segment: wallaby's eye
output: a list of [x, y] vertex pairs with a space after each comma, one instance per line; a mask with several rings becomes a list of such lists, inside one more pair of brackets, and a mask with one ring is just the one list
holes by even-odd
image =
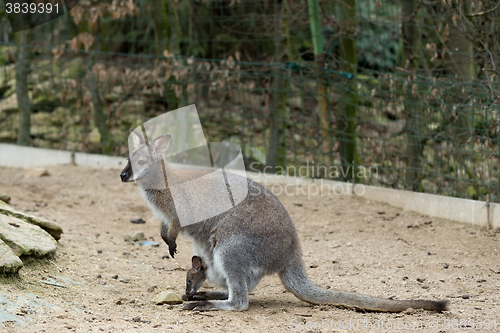
[[140, 165], [144, 165], [145, 163], [145, 161], [143, 160], [139, 160], [137, 163]]
[[192, 282], [192, 280], [189, 280], [188, 283], [191, 284]]

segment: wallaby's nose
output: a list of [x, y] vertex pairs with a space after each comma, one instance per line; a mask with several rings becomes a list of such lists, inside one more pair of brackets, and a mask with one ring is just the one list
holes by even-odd
[[120, 175], [122, 182], [127, 182], [128, 178], [128, 174], [126, 172], [122, 172]]

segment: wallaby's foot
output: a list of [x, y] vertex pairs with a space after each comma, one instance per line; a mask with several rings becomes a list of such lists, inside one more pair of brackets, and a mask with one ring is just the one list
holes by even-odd
[[184, 305], [182, 309], [185, 310], [202, 311], [221, 310], [244, 311], [248, 309], [248, 302], [233, 302], [226, 300], [221, 301], [204, 301], [188, 303]]
[[206, 301], [202, 301], [200, 302], [194, 302], [183, 305], [183, 310], [203, 311], [212, 310], [217, 310], [217, 308], [215, 308], [211, 302]]
[[[187, 310], [208, 311], [206, 310], [220, 310], [243, 311], [248, 309], [249, 302], [248, 299], [248, 291], [244, 282], [238, 281], [236, 279], [232, 285], [230, 280], [229, 285], [235, 287], [236, 291], [220, 292], [206, 292], [202, 297], [215, 296], [221, 297], [224, 296], [229, 296], [228, 299], [222, 300], [205, 301], [189, 303], [182, 307]], [[239, 285], [242, 288], [238, 289]]]
[[207, 292], [196, 292], [195, 294], [191, 295], [184, 294], [181, 298], [185, 301], [192, 301], [213, 300], [224, 300], [228, 299], [228, 292], [226, 291], [209, 291]]

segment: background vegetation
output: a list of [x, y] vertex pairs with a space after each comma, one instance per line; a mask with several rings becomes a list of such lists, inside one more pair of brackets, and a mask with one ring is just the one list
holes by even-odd
[[128, 129], [169, 110], [193, 103], [197, 105], [208, 141], [234, 141], [242, 146], [248, 168], [254, 161], [253, 168], [313, 165], [352, 168], [375, 166], [379, 171], [370, 175], [315, 172], [314, 176], [483, 200], [497, 200], [499, 188], [499, 70], [500, 2], [491, 0], [267, 0], [84, 0], [67, 15], [31, 30], [13, 34], [4, 11], [0, 16], [0, 142], [127, 156]]

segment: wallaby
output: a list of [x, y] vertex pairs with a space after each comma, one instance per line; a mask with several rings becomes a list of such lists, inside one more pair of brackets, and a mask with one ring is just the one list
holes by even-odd
[[187, 272], [186, 277], [186, 289], [185, 294], [182, 298], [185, 300], [190, 300], [191, 297], [195, 295], [198, 290], [206, 279], [206, 268], [204, 263], [203, 263], [201, 258], [197, 256], [192, 256], [192, 268]]
[[[140, 144], [130, 153], [128, 163], [120, 175], [123, 182], [135, 181], [153, 212], [161, 221], [161, 235], [169, 247], [169, 252], [174, 255], [176, 248], [176, 238], [180, 232], [192, 239], [195, 255], [204, 261], [199, 263], [199, 269], [209, 281], [228, 291], [222, 292], [193, 293], [190, 297], [186, 289], [187, 299], [204, 300], [186, 304], [183, 308], [189, 310], [236, 310], [240, 311], [248, 309], [248, 295], [256, 286], [263, 276], [278, 273], [285, 288], [302, 300], [314, 304], [329, 304], [375, 311], [392, 312], [404, 311], [408, 308], [420, 308], [430, 310], [443, 311], [448, 309], [448, 301], [383, 299], [347, 292], [322, 289], [311, 282], [306, 276], [298, 236], [292, 221], [284, 207], [272, 193], [253, 181], [246, 179], [249, 188], [247, 198], [227, 212], [201, 222], [181, 227], [176, 214], [176, 210], [168, 184], [177, 180], [192, 177], [194, 171], [204, 175], [208, 171], [172, 170], [161, 159], [162, 153], [168, 148], [172, 135], [166, 134], [145, 143], [143, 136], [132, 129], [132, 135]], [[152, 189], [153, 182], [167, 182], [166, 189]], [[194, 284], [189, 293], [196, 289]], [[166, 172], [168, 177], [164, 178]]]
[[[187, 272], [186, 277], [186, 289], [185, 293], [182, 297], [183, 300], [188, 301], [198, 300], [207, 298], [207, 292], [197, 292], [202, 285], [206, 278], [206, 273], [207, 269], [201, 258], [197, 256], [192, 256], [192, 268]], [[219, 291], [214, 292], [209, 292], [211, 299], [227, 299], [227, 292]]]

